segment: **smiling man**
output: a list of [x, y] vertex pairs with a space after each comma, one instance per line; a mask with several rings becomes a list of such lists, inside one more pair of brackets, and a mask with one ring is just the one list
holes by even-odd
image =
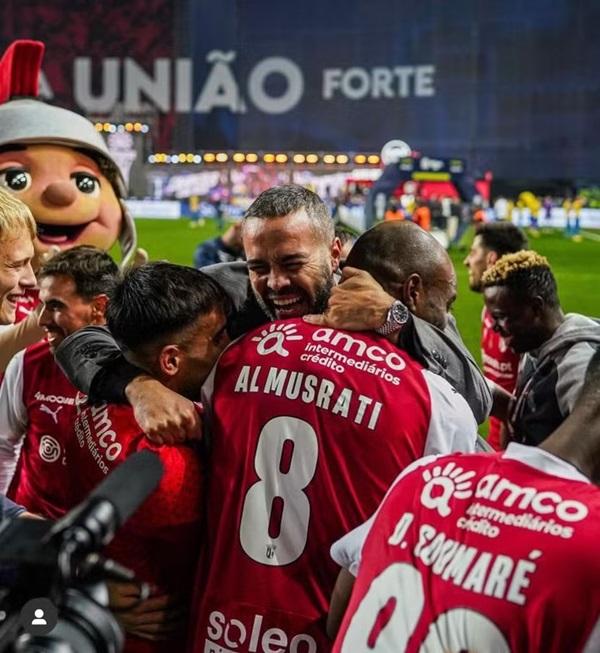
[[[77, 392], [54, 361], [53, 350], [66, 336], [87, 325], [101, 325], [105, 323], [104, 315], [109, 293], [119, 280], [118, 268], [107, 253], [89, 246], [81, 246], [58, 254], [39, 271], [40, 296], [43, 306], [39, 321], [47, 335], [47, 339], [29, 347], [15, 356], [7, 367], [6, 374], [0, 389], [0, 492], [6, 492], [11, 485], [10, 496], [41, 516], [54, 519], [62, 515], [70, 506], [67, 499], [64, 451], [66, 434], [71, 433], [71, 425], [75, 415], [75, 399]], [[19, 472], [15, 475], [19, 451], [21, 456]]]
[[36, 282], [31, 265], [31, 261], [34, 254], [33, 241], [36, 232], [35, 223], [27, 206], [0, 188], [0, 324], [10, 324], [14, 321], [17, 303], [27, 290], [34, 287]]
[[248, 209], [242, 225], [242, 236], [252, 288], [257, 300], [270, 319], [286, 319], [324, 311], [334, 282], [333, 274], [338, 268], [341, 250], [341, 241], [335, 235], [334, 224], [325, 205], [315, 194], [300, 186], [285, 186], [272, 188], [262, 193]]
[[504, 339], [507, 345], [519, 354], [526, 354], [520, 365], [514, 400], [509, 411], [509, 425], [513, 439], [526, 444], [539, 445], [570, 414], [582, 388], [585, 371], [594, 352], [600, 348], [600, 325], [594, 320], [579, 314], [564, 314], [560, 305], [556, 281], [546, 258], [532, 251], [522, 251], [502, 257], [483, 274], [481, 282], [486, 306], [493, 321], [493, 327]]
[[31, 263], [34, 250], [33, 241], [35, 234], [35, 222], [27, 206], [0, 187], [0, 325], [11, 325], [2, 327], [0, 331], [0, 373], [4, 371], [14, 354], [37, 341], [43, 336], [37, 322], [37, 316], [34, 312], [17, 325], [13, 325], [18, 306], [33, 289], [36, 283]]

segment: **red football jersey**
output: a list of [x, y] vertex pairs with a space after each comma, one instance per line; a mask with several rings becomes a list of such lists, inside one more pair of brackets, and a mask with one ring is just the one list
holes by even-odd
[[24, 294], [17, 303], [15, 318], [15, 324], [20, 322], [28, 317], [30, 313], [36, 309], [40, 302], [39, 297], [39, 288], [33, 288], [31, 289], [26, 289]]
[[23, 414], [23, 432], [25, 436], [21, 450], [19, 465], [10, 488], [9, 496], [32, 512], [50, 519], [55, 519], [63, 515], [71, 506], [68, 494], [68, 476], [70, 472], [65, 455], [67, 445], [72, 433], [72, 424], [75, 414], [75, 399], [77, 391], [57, 365], [46, 340], [26, 348], [23, 354], [18, 354], [7, 370], [3, 383], [7, 384], [5, 390], [13, 393], [10, 410]]
[[329, 651], [332, 644], [325, 635], [325, 617], [338, 569], [327, 554], [332, 542], [372, 512], [399, 471], [426, 452], [457, 449], [473, 450], [477, 425], [467, 405], [444, 380], [428, 372], [380, 336], [315, 327], [300, 320], [274, 322], [237, 340], [224, 352], [205, 387], [205, 408], [212, 417], [212, 448], [208, 486], [207, 553], [198, 578], [193, 651], [268, 653], [275, 650], [304, 652]]
[[563, 461], [542, 450], [511, 444], [504, 454], [453, 455], [439, 458], [409, 472], [394, 485], [378, 512], [364, 544], [357, 581], [334, 648], [334, 653], [421, 651], [495, 653], [565, 653], [599, 650], [589, 639], [600, 617], [600, 558], [598, 551], [600, 507], [600, 489]]
[[[102, 404], [98, 406], [81, 406], [74, 425], [74, 436], [67, 454], [72, 474], [73, 501], [78, 504], [112, 470], [137, 450], [150, 449], [158, 455], [164, 467], [164, 473], [158, 487], [119, 531], [104, 553], [134, 571], [139, 579], [155, 585], [160, 593], [176, 594], [186, 597], [191, 591], [196, 563], [199, 553], [200, 522], [202, 511], [203, 479], [200, 455], [190, 446], [155, 446], [147, 440], [136, 421], [131, 406]], [[181, 633], [176, 637], [164, 641], [152, 642], [129, 636], [124, 649], [126, 653], [172, 653], [183, 650], [185, 633]]]
[[[488, 310], [484, 307], [482, 315], [482, 332], [481, 345], [484, 376], [511, 393], [514, 391], [517, 379], [520, 356], [509, 347], [502, 336], [493, 329], [494, 320]], [[500, 449], [502, 421], [490, 416], [489, 425], [488, 442], [496, 449]]]

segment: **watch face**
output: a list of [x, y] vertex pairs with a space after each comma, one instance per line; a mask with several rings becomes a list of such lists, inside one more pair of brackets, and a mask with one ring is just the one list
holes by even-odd
[[409, 312], [406, 306], [402, 302], [398, 301], [392, 305], [391, 310], [391, 316], [393, 320], [399, 324], [405, 324], [407, 321], [409, 316]]

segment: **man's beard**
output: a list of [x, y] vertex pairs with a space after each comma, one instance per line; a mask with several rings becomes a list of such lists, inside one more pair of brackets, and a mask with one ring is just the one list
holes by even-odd
[[480, 277], [479, 281], [473, 281], [469, 280], [469, 286], [470, 290], [474, 292], [481, 293], [483, 292], [483, 286]]
[[277, 319], [273, 312], [271, 310], [263, 299], [261, 295], [252, 287], [253, 292], [257, 302], [262, 310], [268, 318], [272, 321]]
[[329, 271], [328, 272], [323, 285], [317, 290], [311, 311], [312, 314], [320, 314], [325, 312], [334, 283], [334, 277]]
[[[334, 276], [327, 265], [324, 265], [322, 271], [322, 283], [317, 289], [315, 293], [314, 299], [307, 314], [319, 314], [324, 312], [327, 307], [332, 288], [335, 284]], [[278, 319], [274, 307], [268, 304], [256, 290], [252, 287], [257, 302], [262, 310], [268, 317], [272, 321]], [[303, 290], [301, 294], [306, 294]]]

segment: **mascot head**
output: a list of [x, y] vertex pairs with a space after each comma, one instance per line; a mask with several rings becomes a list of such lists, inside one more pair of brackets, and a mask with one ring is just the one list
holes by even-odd
[[135, 228], [122, 200], [126, 195], [125, 182], [104, 141], [92, 123], [79, 114], [35, 99], [44, 48], [43, 43], [32, 41], [15, 41], [0, 60], [0, 185], [28, 205], [37, 223], [36, 254], [41, 255], [54, 246], [64, 249], [84, 244], [108, 250], [118, 239], [122, 250], [122, 267], [126, 266], [134, 256], [136, 243]]

